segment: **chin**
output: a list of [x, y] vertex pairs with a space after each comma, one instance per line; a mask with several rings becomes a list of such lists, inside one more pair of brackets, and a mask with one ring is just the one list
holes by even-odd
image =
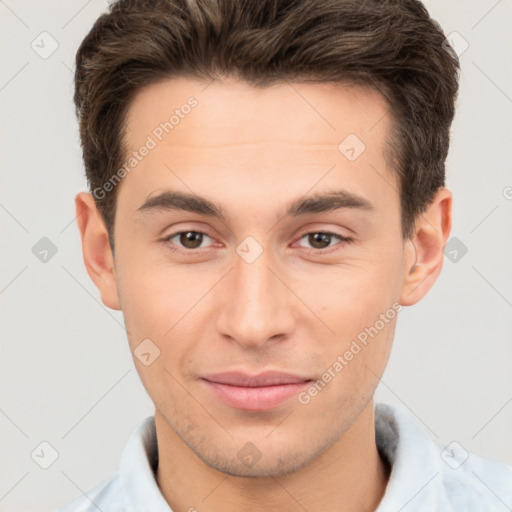
[[[289, 453], [277, 453], [272, 450], [270, 457], [266, 458], [260, 451], [261, 458], [254, 462], [249, 461], [245, 462], [242, 456], [238, 457], [238, 453], [235, 459], [223, 457], [216, 454], [211, 454], [211, 457], [203, 454], [197, 454], [207, 465], [223, 473], [237, 477], [263, 478], [268, 477], [280, 477], [297, 471], [308, 463], [304, 458], [302, 453], [294, 455]], [[239, 450], [243, 450], [246, 445], [243, 445]]]

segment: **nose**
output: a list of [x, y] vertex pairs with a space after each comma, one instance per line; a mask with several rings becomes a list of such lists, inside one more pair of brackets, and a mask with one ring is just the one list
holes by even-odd
[[271, 260], [270, 251], [265, 251], [254, 261], [249, 263], [237, 254], [234, 254], [234, 267], [222, 282], [222, 288], [219, 292], [217, 327], [219, 333], [232, 339], [247, 348], [259, 348], [268, 341], [278, 341], [288, 338], [293, 331], [295, 321], [293, 313], [293, 295], [283, 282], [285, 278], [279, 274]]

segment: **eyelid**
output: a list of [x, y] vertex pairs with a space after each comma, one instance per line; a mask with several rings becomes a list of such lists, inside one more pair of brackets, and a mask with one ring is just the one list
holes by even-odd
[[[162, 242], [169, 244], [171, 239], [175, 237], [184, 233], [191, 232], [201, 234], [208, 237], [212, 240], [215, 241], [213, 237], [206, 232], [198, 229], [188, 229], [184, 228], [186, 229], [181, 229], [177, 231], [163, 237]], [[172, 249], [179, 250], [187, 252], [200, 252], [201, 249], [204, 250], [208, 249], [212, 246], [206, 247], [201, 247], [193, 249], [190, 249], [177, 245], [177, 248], [171, 247]]]
[[[321, 233], [333, 237], [338, 238], [339, 242], [331, 246], [319, 249], [299, 246], [301, 247], [311, 254], [329, 254], [338, 250], [342, 247], [353, 242], [353, 238], [342, 235], [338, 233], [327, 230], [317, 229], [311, 229], [308, 231], [304, 231], [296, 240], [293, 244], [294, 245], [308, 235]], [[175, 237], [184, 233], [192, 232], [204, 235], [215, 241], [214, 237], [210, 236], [207, 232], [196, 229], [187, 229], [185, 228], [172, 233], [164, 237], [162, 241], [166, 243], [171, 250], [179, 251], [190, 254], [195, 253], [204, 253], [204, 251], [211, 250], [213, 245], [206, 247], [201, 247], [190, 249], [177, 245], [174, 247], [170, 244], [170, 240]]]
[[307, 248], [306, 246], [305, 249], [309, 252], [318, 254], [323, 253], [325, 254], [333, 252], [339, 249], [339, 247], [348, 244], [352, 243], [354, 241], [352, 237], [348, 237], [332, 231], [318, 229], [316, 230], [310, 230], [305, 232], [298, 237], [296, 243], [303, 239], [307, 235], [320, 233], [334, 237], [339, 239], [339, 243], [327, 247], [323, 249]]

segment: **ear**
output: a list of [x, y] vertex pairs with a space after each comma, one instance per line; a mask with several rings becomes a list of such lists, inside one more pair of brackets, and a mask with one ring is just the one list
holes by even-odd
[[82, 242], [82, 252], [86, 269], [89, 275], [99, 290], [103, 304], [109, 308], [117, 310], [121, 309], [115, 278], [114, 267], [114, 260], [108, 237], [108, 232], [95, 203], [93, 196], [87, 192], [82, 192], [75, 196], [76, 216]]
[[452, 193], [445, 188], [441, 188], [436, 193], [432, 201], [424, 213], [419, 216], [416, 221], [413, 236], [405, 243], [405, 257], [404, 276], [401, 294], [400, 303], [405, 306], [413, 305], [423, 298], [431, 288], [440, 274], [444, 258], [444, 248], [451, 230], [452, 220]]

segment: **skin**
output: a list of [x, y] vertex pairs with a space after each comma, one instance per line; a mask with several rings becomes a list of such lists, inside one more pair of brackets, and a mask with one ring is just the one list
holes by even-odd
[[[79, 193], [75, 199], [86, 267], [106, 306], [123, 312], [132, 352], [147, 337], [160, 348], [160, 356], [147, 367], [134, 357], [141, 380], [154, 403], [159, 455], [157, 479], [163, 495], [174, 511], [257, 511], [263, 502], [268, 511], [371, 511], [377, 507], [389, 478], [389, 466], [378, 456], [375, 441], [373, 394], [388, 361], [397, 315], [305, 406], [294, 397], [274, 409], [260, 412], [237, 409], [220, 402], [200, 378], [209, 373], [238, 369], [254, 375], [269, 368], [319, 379], [348, 348], [353, 340], [395, 305], [409, 306], [420, 300], [435, 283], [443, 264], [443, 249], [451, 228], [451, 192], [441, 188], [425, 212], [417, 220], [412, 238], [403, 240], [397, 176], [382, 154], [391, 123], [385, 99], [376, 91], [337, 85], [280, 83], [260, 90], [231, 78], [209, 84], [180, 76], [148, 87], [137, 94], [128, 111], [126, 141], [131, 151], [141, 146], [157, 125], [194, 95], [199, 104], [120, 182], [114, 231], [115, 257], [110, 249], [107, 232], [90, 193]], [[286, 206], [302, 196], [342, 189], [367, 199], [374, 209], [347, 208], [297, 217], [285, 216]], [[181, 210], [138, 212], [145, 200], [166, 189], [196, 194], [221, 206], [226, 221]], [[337, 149], [346, 135], [355, 133], [367, 149], [352, 162]], [[264, 249], [255, 262], [247, 263], [235, 249], [249, 235]], [[206, 232], [199, 248], [188, 250], [180, 236], [163, 240], [181, 230]], [[253, 443], [261, 457], [251, 468], [236, 455], [248, 443]], [[306, 234], [325, 232], [353, 239], [349, 244], [335, 237], [318, 247]]]

